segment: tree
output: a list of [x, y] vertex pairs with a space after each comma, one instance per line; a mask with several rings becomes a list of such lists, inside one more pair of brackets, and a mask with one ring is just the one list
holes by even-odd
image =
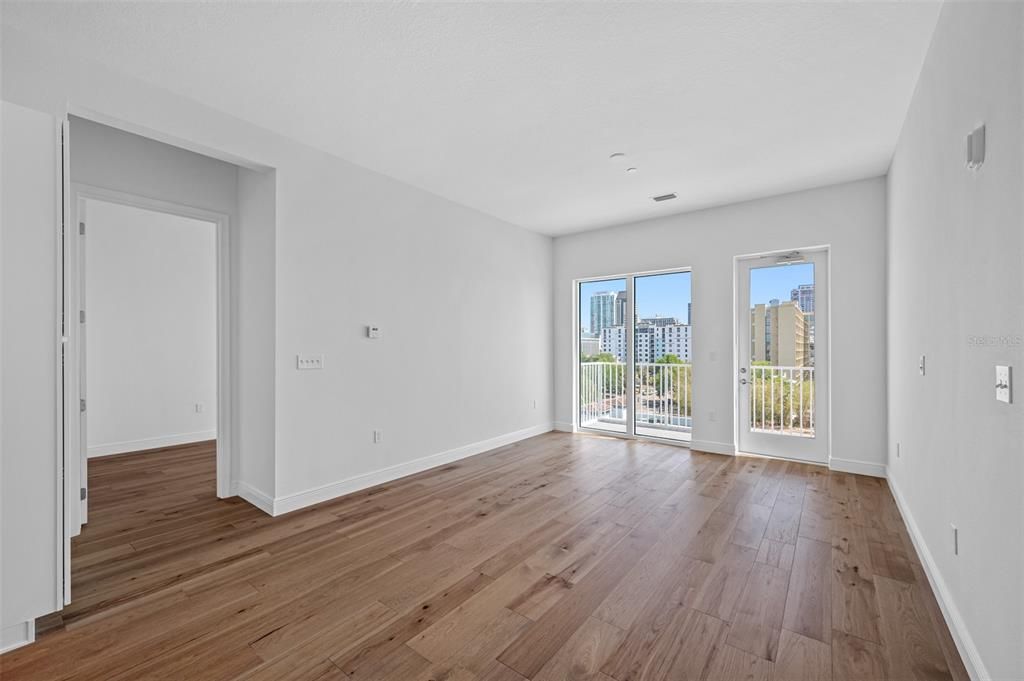
[[751, 426], [757, 429], [792, 431], [809, 433], [813, 431], [812, 425], [814, 398], [814, 377], [802, 369], [787, 369], [770, 366], [768, 362], [754, 362], [751, 368], [749, 381], [750, 389]]
[[604, 352], [594, 355], [581, 357], [581, 363], [617, 363], [615, 356], [610, 353]]

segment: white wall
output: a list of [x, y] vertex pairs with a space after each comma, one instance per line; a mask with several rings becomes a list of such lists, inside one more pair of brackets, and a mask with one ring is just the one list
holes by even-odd
[[[1023, 505], [1024, 439], [1021, 382], [1024, 372], [1024, 270], [1022, 93], [1024, 34], [1021, 3], [948, 3], [944, 6], [889, 174], [889, 471], [938, 590], [975, 678], [1024, 679], [1024, 587]], [[975, 173], [964, 168], [965, 135], [981, 122], [987, 125], [987, 153], [984, 166]], [[1018, 388], [1013, 405], [994, 400], [994, 365], [1013, 365]], [[959, 527], [961, 555], [953, 555], [950, 523]], [[918, 356], [927, 357], [927, 374], [918, 375]]]
[[56, 122], [52, 116], [3, 102], [0, 112], [0, 214], [2, 249], [0, 264], [0, 315], [2, 319], [0, 346], [0, 530], [0, 648], [23, 641], [31, 632], [25, 631], [23, 624], [57, 608], [59, 564], [58, 539], [62, 526], [58, 511], [58, 482], [57, 339], [58, 335], [56, 275], [58, 190], [56, 168], [57, 153]]
[[126, 193], [225, 214], [234, 217], [237, 211], [238, 166], [75, 116], [70, 116], [71, 157], [71, 181]]
[[275, 403], [276, 361], [275, 357], [276, 339], [276, 179], [274, 171], [260, 172], [239, 168], [237, 173], [238, 187], [238, 212], [231, 231], [233, 389], [232, 394], [232, 465], [237, 485], [250, 500], [273, 499], [275, 487], [276, 426]]
[[102, 201], [87, 200], [86, 274], [86, 311], [88, 454], [95, 456], [155, 448], [216, 438], [217, 418], [216, 227], [214, 223]]
[[[259, 490], [280, 501], [280, 511], [380, 479], [367, 474], [387, 476], [551, 427], [551, 240], [411, 187], [101, 67], [5, 26], [3, 37], [4, 98], [41, 110], [58, 111], [68, 105], [108, 120], [128, 121], [134, 128], [195, 150], [276, 170], [275, 231], [263, 241], [275, 245], [272, 273], [273, 306], [261, 319], [273, 321], [273, 343], [275, 372], [273, 383], [274, 463], [272, 488]], [[325, 352], [327, 360], [324, 371], [296, 371], [295, 354]], [[370, 342], [363, 333], [366, 324], [382, 325], [384, 338]], [[371, 433], [382, 428], [385, 441], [374, 446]], [[252, 469], [266, 474], [265, 461]]]
[[733, 401], [734, 372], [733, 363], [733, 256], [826, 244], [831, 245], [832, 450], [833, 464], [880, 474], [884, 472], [886, 424], [885, 399], [885, 251], [885, 181], [877, 178], [558, 238], [555, 242], [555, 419], [559, 427], [570, 428], [573, 420], [572, 293], [574, 278], [692, 266], [694, 397], [693, 445], [716, 451], [734, 450]]

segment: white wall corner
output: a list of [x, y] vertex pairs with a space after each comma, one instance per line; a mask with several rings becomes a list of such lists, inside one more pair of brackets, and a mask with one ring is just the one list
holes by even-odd
[[232, 484], [232, 489], [233, 493], [269, 515], [276, 515], [274, 511], [275, 501], [271, 496], [241, 481], [237, 481]]
[[830, 457], [828, 464], [830, 470], [882, 478], [887, 478], [887, 469], [885, 464], [879, 463]]
[[992, 679], [985, 666], [978, 649], [969, 633], [966, 624], [934, 559], [894, 478], [887, 475], [890, 488], [918, 555], [921, 559], [921, 563], [962, 660], [972, 681], [980, 681]]
[[[356, 476], [332, 483], [274, 499], [271, 514], [277, 516], [417, 473], [552, 431], [554, 428], [552, 423], [548, 422], [539, 425], [508, 433], [492, 438]], [[238, 494], [261, 508], [264, 508], [241, 493], [241, 482]]]
[[0, 654], [4, 653], [29, 644], [35, 641], [35, 620], [29, 620], [5, 627], [0, 632]]
[[736, 455], [736, 450], [735, 445], [731, 443], [708, 441], [691, 440], [689, 444], [691, 451], [698, 451], [728, 455]]

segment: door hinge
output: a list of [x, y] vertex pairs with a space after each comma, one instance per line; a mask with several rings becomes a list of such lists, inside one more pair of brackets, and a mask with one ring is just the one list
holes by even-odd
[[80, 323], [85, 323], [86, 319], [86, 313], [84, 310], [80, 310], [79, 319]]
[[83, 399], [80, 399], [80, 412], [85, 412], [86, 410], [86, 401], [83, 397]]
[[84, 236], [86, 233], [86, 224], [84, 221], [80, 222], [79, 223], [79, 234]]
[[83, 487], [81, 488], [80, 489], [80, 500], [86, 500], [88, 496], [87, 488]]

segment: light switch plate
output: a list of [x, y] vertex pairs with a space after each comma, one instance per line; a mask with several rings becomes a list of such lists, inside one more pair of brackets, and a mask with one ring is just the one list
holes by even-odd
[[298, 354], [296, 368], [299, 370], [316, 370], [323, 369], [325, 364], [324, 355], [322, 354]]
[[1012, 397], [1012, 376], [1011, 367], [1008, 366], [996, 365], [996, 399], [1007, 404], [1011, 403]]

